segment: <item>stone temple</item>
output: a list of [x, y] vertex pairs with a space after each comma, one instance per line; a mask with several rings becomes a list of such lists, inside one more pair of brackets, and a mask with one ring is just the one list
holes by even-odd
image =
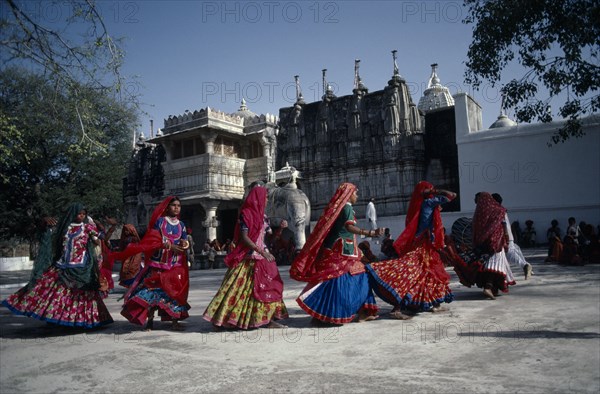
[[[360, 199], [356, 206], [357, 215], [362, 216], [368, 199], [375, 198], [378, 216], [397, 216], [405, 213], [415, 184], [426, 177], [439, 187], [454, 190], [458, 188], [457, 153], [451, 96], [432, 101], [431, 107], [421, 111], [413, 101], [405, 80], [400, 74], [396, 64], [394, 50], [394, 67], [387, 85], [381, 90], [370, 92], [359, 76], [359, 59], [355, 63], [355, 79], [352, 94], [336, 98], [323, 73], [323, 97], [319, 102], [305, 103], [296, 76], [296, 102], [292, 107], [280, 109], [279, 116], [254, 114], [243, 101], [238, 112], [231, 114], [208, 108], [165, 119], [163, 128], [149, 140], [139, 139], [131, 159], [128, 176], [124, 181], [124, 197], [128, 221], [143, 230], [153, 208], [165, 195], [176, 195], [183, 201], [182, 220], [193, 229], [197, 242], [217, 238], [222, 241], [232, 237], [238, 208], [242, 200], [245, 186], [257, 179], [278, 183], [275, 170], [292, 166], [300, 171], [299, 187], [307, 194], [312, 206], [312, 221], [316, 220], [340, 182], [353, 182], [359, 186]], [[439, 80], [434, 69], [427, 93], [439, 95]], [[447, 210], [457, 210], [460, 204], [457, 200]]]
[[[426, 177], [439, 187], [454, 190], [458, 189], [457, 150], [455, 140], [454, 117], [452, 97], [435, 101], [435, 108], [425, 111], [420, 110], [411, 98], [405, 79], [400, 76], [394, 60], [394, 71], [385, 89], [370, 93], [362, 82], [356, 60], [353, 94], [336, 98], [323, 76], [324, 94], [321, 101], [305, 104], [297, 82], [297, 100], [293, 107], [280, 109], [280, 128], [277, 140], [277, 167], [290, 163], [302, 172], [301, 186], [310, 199], [312, 207], [312, 220], [316, 220], [340, 183], [348, 181], [358, 185], [360, 199], [355, 208], [358, 216], [363, 216], [366, 204], [370, 198], [376, 198], [377, 216], [396, 216], [406, 213], [414, 185]], [[446, 209], [458, 209], [459, 200]], [[437, 86], [441, 86], [434, 71]], [[434, 91], [431, 86], [426, 95]]]
[[240, 109], [231, 115], [210, 108], [210, 107], [178, 116], [171, 116], [164, 121], [164, 126], [154, 137], [147, 141], [142, 138], [137, 142], [130, 162], [128, 175], [124, 182], [123, 190], [128, 222], [144, 231], [150, 214], [158, 202], [168, 195], [177, 195], [182, 201], [181, 219], [192, 229], [197, 241], [232, 238], [238, 209], [244, 194], [244, 187], [253, 180], [262, 179], [274, 181], [274, 166], [276, 143], [275, 137], [278, 119], [275, 115], [256, 115], [242, 102]]

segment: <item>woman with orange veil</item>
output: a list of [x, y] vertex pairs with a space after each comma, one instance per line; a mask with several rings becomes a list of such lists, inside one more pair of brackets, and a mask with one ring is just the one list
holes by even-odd
[[399, 319], [407, 319], [411, 317], [401, 313], [403, 309], [413, 312], [420, 311], [440, 312], [445, 310], [440, 304], [444, 302], [452, 302], [453, 295], [449, 287], [450, 276], [445, 270], [443, 262], [438, 252], [444, 245], [444, 231], [440, 213], [441, 205], [448, 202], [456, 197], [455, 193], [443, 190], [438, 190], [430, 183], [422, 181], [417, 184], [413, 192], [406, 217], [406, 228], [394, 243], [394, 247], [399, 257], [395, 259], [387, 260], [370, 264], [367, 268], [375, 282], [374, 290], [379, 297], [394, 306], [390, 316]]
[[179, 330], [183, 328], [177, 321], [187, 318], [190, 307], [187, 302], [189, 287], [189, 274], [186, 254], [186, 250], [189, 246], [185, 224], [179, 220], [181, 205], [179, 198], [170, 195], [156, 207], [148, 224], [148, 230], [140, 242], [129, 244], [124, 251], [112, 254], [116, 260], [123, 260], [144, 252], [145, 258], [144, 268], [139, 272], [124, 298], [125, 300], [121, 314], [134, 324], [146, 325], [145, 330], [152, 330], [154, 314], [157, 309], [162, 321], [172, 321], [172, 329]]
[[290, 275], [294, 280], [309, 282], [296, 301], [302, 309], [318, 321], [331, 324], [342, 324], [350, 322], [358, 315], [359, 321], [374, 320], [377, 316], [378, 309], [365, 267], [361, 261], [361, 253], [356, 241], [356, 235], [374, 236], [383, 234], [384, 229], [364, 230], [357, 227], [355, 215], [352, 205], [358, 198], [358, 189], [352, 183], [343, 183], [339, 187], [327, 206], [310, 236], [291, 266]]

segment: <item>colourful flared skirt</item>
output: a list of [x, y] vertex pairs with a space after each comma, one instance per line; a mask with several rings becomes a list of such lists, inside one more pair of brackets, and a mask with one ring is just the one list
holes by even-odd
[[219, 289], [203, 314], [204, 319], [219, 327], [244, 329], [255, 328], [268, 324], [273, 320], [284, 319], [288, 317], [288, 312], [283, 300], [272, 302], [262, 302], [253, 297], [254, 283], [254, 271], [255, 261], [251, 259], [245, 259], [236, 266], [228, 270]]
[[361, 310], [367, 315], [376, 315], [378, 309], [367, 273], [352, 275], [348, 272], [338, 277], [322, 282], [308, 284], [296, 301], [303, 310], [313, 317], [324, 322], [336, 324], [344, 324], [352, 321]]
[[449, 303], [453, 301], [454, 296], [449, 286], [450, 276], [445, 270], [443, 262], [440, 256], [430, 243], [424, 242], [414, 250], [399, 258], [373, 263], [366, 266], [367, 271], [371, 276], [375, 293], [387, 303], [416, 311], [428, 311], [433, 307], [444, 302]]
[[88, 328], [94, 328], [114, 322], [102, 299], [99, 291], [91, 290], [80, 290], [67, 287], [60, 279], [58, 269], [51, 266], [31, 288], [23, 287], [1, 303], [14, 313], [27, 316], [51, 323], [66, 326]]
[[[134, 324], [141, 325], [145, 325], [148, 319], [149, 313], [151, 309], [156, 309], [162, 321], [176, 321], [183, 320], [189, 317], [188, 311], [190, 308], [189, 304], [181, 305], [171, 297], [161, 288], [151, 288], [147, 287], [142, 277], [141, 280], [136, 280], [138, 284], [131, 294], [126, 300], [121, 311], [121, 315]], [[138, 274], [147, 277], [152, 276], [152, 269]]]
[[461, 254], [462, 259], [458, 259], [453, 267], [459, 279], [460, 283], [468, 287], [475, 285], [480, 288], [489, 287], [496, 291], [508, 292], [509, 286], [516, 284], [515, 280], [505, 253], [502, 251], [493, 255], [485, 255], [479, 256], [473, 253]]

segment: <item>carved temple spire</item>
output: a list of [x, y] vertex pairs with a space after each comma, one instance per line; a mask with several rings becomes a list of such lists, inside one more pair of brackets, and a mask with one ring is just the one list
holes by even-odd
[[393, 75], [391, 79], [388, 83], [392, 85], [402, 80], [397, 63], [397, 50], [392, 50], [391, 53], [392, 53], [393, 61]]
[[326, 85], [326, 75], [327, 69], [322, 69], [322, 82], [323, 98], [325, 98], [327, 86]]
[[299, 75], [295, 75], [294, 77], [295, 81], [296, 93], [296, 104], [304, 104], [303, 96], [301, 90], [299, 79]]
[[359, 82], [360, 78], [359, 73], [359, 69], [360, 59], [355, 59], [354, 74], [354, 89], [358, 89]]
[[360, 59], [355, 59], [354, 78], [354, 86], [353, 91], [355, 94], [359, 91], [362, 91], [366, 93], [368, 92], [368, 88], [363, 84], [361, 78], [359, 74]]

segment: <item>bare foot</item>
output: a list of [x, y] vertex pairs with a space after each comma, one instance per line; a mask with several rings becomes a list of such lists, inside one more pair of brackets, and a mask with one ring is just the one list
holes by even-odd
[[278, 329], [287, 328], [289, 327], [286, 325], [281, 324], [273, 320], [265, 327], [270, 328], [274, 328]]
[[174, 331], [183, 331], [185, 330], [185, 326], [178, 323], [178, 321], [173, 321], [172, 324], [171, 329]]
[[149, 318], [146, 325], [144, 329], [144, 331], [149, 332], [153, 330], [153, 318]]
[[484, 296], [492, 300], [495, 300], [495, 298], [493, 294], [491, 289], [487, 289], [487, 288], [483, 290], [483, 292]]
[[377, 319], [380, 317], [377, 315], [368, 315], [365, 313], [363, 313], [359, 312], [358, 318], [358, 322], [360, 323], [368, 321], [372, 321]]
[[440, 306], [435, 306], [431, 308], [431, 312], [436, 313], [442, 313], [449, 312], [450, 309], [446, 307]]
[[372, 321], [377, 319], [380, 317], [377, 315], [371, 315], [367, 316], [363, 319], [359, 319], [359, 323], [361, 322]]
[[393, 310], [393, 311], [389, 313], [390, 317], [400, 320], [408, 320], [413, 318], [414, 317], [403, 313], [399, 310]]

